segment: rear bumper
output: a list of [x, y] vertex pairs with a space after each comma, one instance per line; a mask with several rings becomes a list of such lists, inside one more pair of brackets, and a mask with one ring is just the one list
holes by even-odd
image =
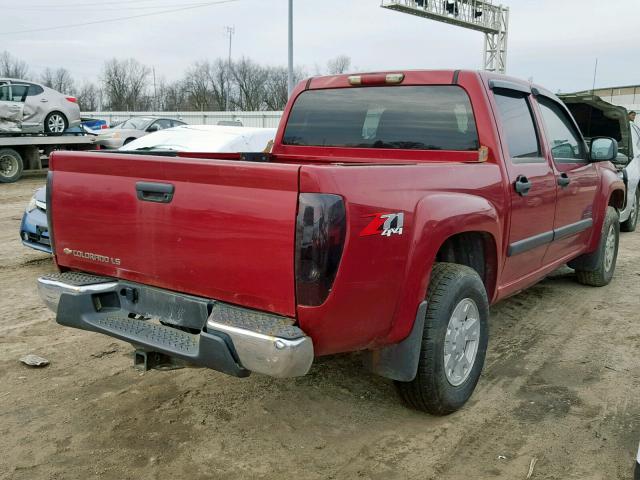
[[[239, 377], [246, 376], [252, 371], [276, 377], [294, 377], [306, 374], [313, 362], [314, 354], [312, 340], [286, 318], [242, 308], [207, 299], [185, 295], [120, 280], [69, 272], [45, 276], [38, 279], [38, 287], [41, 298], [57, 314], [56, 321], [62, 325], [102, 333], [131, 343], [138, 348], [152, 352], [158, 352]], [[161, 323], [155, 323], [152, 319], [159, 319]]]

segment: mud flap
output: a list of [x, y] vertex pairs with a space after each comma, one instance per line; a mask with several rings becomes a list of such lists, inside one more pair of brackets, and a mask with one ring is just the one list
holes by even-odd
[[417, 372], [424, 328], [424, 324], [427, 308], [427, 301], [422, 301], [418, 307], [415, 321], [409, 336], [399, 343], [387, 346], [377, 350], [367, 351], [364, 356], [363, 361], [364, 366], [372, 372], [389, 379], [405, 382], [411, 382], [415, 377]]

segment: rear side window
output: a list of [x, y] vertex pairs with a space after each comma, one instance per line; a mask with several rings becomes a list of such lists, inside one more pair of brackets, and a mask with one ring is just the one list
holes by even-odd
[[539, 97], [538, 102], [543, 119], [547, 137], [550, 144], [552, 155], [555, 161], [562, 163], [586, 162], [586, 154], [583, 142], [580, 136], [577, 132], [568, 114], [562, 107], [552, 100], [543, 97]]
[[34, 96], [42, 94], [45, 90], [41, 87], [42, 86], [30, 84], [29, 87], [28, 92], [28, 96]]
[[393, 87], [385, 86], [316, 90], [306, 91], [299, 96], [293, 107], [285, 130], [284, 141], [285, 145], [367, 148], [468, 151], [479, 149], [477, 129], [470, 101], [465, 91], [457, 86], [411, 86]]
[[506, 135], [506, 139], [510, 155], [513, 160], [520, 160], [519, 163], [534, 161], [541, 158], [539, 142], [531, 110], [526, 96], [518, 92], [504, 91], [500, 91], [500, 93], [496, 93], [495, 97], [503, 130]]

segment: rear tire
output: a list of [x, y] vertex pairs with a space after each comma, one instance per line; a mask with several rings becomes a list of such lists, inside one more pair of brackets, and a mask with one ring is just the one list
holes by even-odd
[[62, 134], [68, 127], [69, 123], [64, 114], [55, 111], [48, 114], [45, 119], [44, 124], [44, 131], [47, 133]]
[[632, 205], [632, 209], [629, 217], [626, 221], [621, 223], [620, 229], [624, 232], [632, 232], [636, 230], [638, 220], [640, 205], [640, 184], [636, 189], [634, 201]]
[[8, 148], [0, 149], [0, 183], [12, 183], [21, 178], [23, 171], [23, 161], [21, 155], [15, 150]]
[[395, 382], [400, 395], [410, 407], [435, 415], [448, 415], [461, 408], [471, 396], [479, 379], [484, 363], [488, 340], [488, 327], [489, 307], [486, 291], [483, 283], [476, 271], [466, 266], [450, 263], [435, 263], [433, 268], [426, 298], [428, 303], [417, 375], [412, 382]]
[[[612, 279], [614, 275], [618, 251], [620, 230], [619, 216], [617, 211], [610, 205], [607, 209], [601, 233], [600, 241], [596, 251], [578, 259], [578, 265], [576, 268], [576, 276], [579, 283], [586, 285], [599, 287], [608, 285]], [[580, 267], [581, 264], [594, 266], [594, 268], [584, 269]]]

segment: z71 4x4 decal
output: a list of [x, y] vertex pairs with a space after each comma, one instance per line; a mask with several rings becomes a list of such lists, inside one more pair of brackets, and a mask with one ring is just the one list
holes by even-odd
[[370, 217], [374, 217], [372, 221], [361, 231], [360, 236], [365, 236], [380, 235], [389, 237], [393, 235], [402, 235], [403, 231], [404, 217], [404, 212], [400, 212], [396, 213], [380, 213], [367, 216]]

